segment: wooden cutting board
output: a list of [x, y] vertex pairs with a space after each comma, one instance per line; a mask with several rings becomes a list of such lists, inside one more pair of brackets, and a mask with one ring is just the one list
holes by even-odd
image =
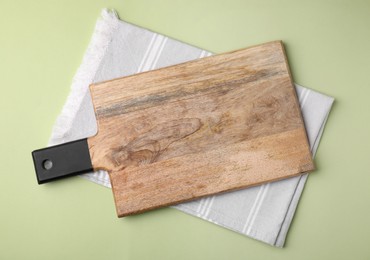
[[[53, 179], [94, 169], [103, 169], [109, 172], [118, 216], [120, 217], [179, 203], [214, 194], [230, 191], [298, 175], [314, 169], [313, 163], [299, 106], [282, 43], [277, 41], [248, 48], [131, 76], [91, 85], [90, 89], [99, 129], [96, 135], [87, 139], [35, 151], [33, 155], [39, 184]], [[81, 159], [67, 170], [61, 164], [73, 164], [77, 157]]]

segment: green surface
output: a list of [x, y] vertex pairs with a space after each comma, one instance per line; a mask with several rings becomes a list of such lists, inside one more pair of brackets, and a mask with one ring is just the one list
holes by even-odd
[[[38, 0], [32, 1], [0, 0], [0, 108], [1, 118], [0, 137], [1, 178], [0, 199], [0, 259], [234, 259], [370, 259], [370, 137], [369, 103], [370, 47], [370, 1], [304, 1], [186, 0], [182, 1], [166, 0], [94, 0]], [[30, 152], [46, 145], [54, 122], [68, 94], [72, 78], [80, 63], [93, 31], [95, 22], [103, 7], [115, 8], [122, 19], [154, 30], [215, 52], [222, 52], [272, 40], [281, 39], [285, 42], [295, 82], [335, 97], [336, 101], [315, 160], [318, 169], [310, 176], [284, 249], [277, 249], [173, 209], [163, 209], [133, 217], [117, 219], [110, 190], [76, 177], [42, 186], [36, 184]]]

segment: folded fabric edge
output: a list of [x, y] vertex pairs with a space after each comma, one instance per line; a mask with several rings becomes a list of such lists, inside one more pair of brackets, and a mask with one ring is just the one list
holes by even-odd
[[[274, 242], [274, 246], [282, 248], [285, 244], [286, 238], [292, 221], [298, 206], [299, 201], [304, 188], [306, 180], [307, 180], [308, 174], [303, 174], [300, 178], [299, 182], [293, 195], [290, 203], [285, 217], [282, 223], [281, 228]], [[334, 101], [333, 97], [328, 96], [324, 95], [329, 99], [328, 111], [322, 124], [318, 134], [313, 145], [313, 157], [315, 157], [320, 141], [332, 107]]]
[[63, 142], [63, 137], [72, 126], [73, 120], [82, 103], [83, 96], [88, 90], [88, 86], [93, 80], [102, 59], [112, 38], [114, 32], [118, 26], [119, 19], [117, 13], [113, 10], [104, 9], [101, 13], [101, 17], [97, 22], [94, 29], [93, 34], [87, 49], [83, 57], [83, 60], [72, 81], [71, 91], [53, 127], [51, 136], [47, 145], [55, 145]]
[[335, 100], [333, 97], [328, 96], [329, 100], [330, 98], [330, 103], [329, 108], [322, 125], [320, 129], [319, 133], [315, 140], [313, 147], [313, 151], [315, 151], [314, 156], [316, 155], [316, 152], [319, 146], [321, 137], [323, 135], [324, 129], [326, 125], [330, 112]]

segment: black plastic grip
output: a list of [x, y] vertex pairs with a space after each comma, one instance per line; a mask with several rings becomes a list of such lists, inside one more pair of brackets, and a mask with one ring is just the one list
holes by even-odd
[[87, 138], [58, 145], [45, 148], [33, 151], [32, 155], [36, 173], [38, 183], [41, 184], [62, 178], [88, 172], [93, 170], [92, 164], [88, 147]]

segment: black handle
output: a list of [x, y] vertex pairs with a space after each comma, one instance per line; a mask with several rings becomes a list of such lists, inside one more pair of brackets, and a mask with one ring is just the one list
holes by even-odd
[[88, 147], [87, 138], [58, 145], [33, 151], [32, 155], [36, 173], [38, 183], [41, 184], [62, 178], [88, 172], [93, 170], [92, 164]]

